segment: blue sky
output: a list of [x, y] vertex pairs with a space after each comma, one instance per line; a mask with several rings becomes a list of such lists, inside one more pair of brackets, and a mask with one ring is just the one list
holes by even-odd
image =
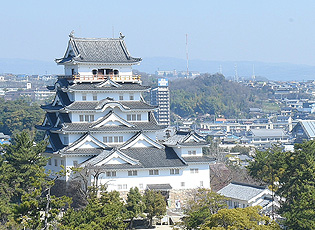
[[95, 0], [85, 1], [78, 0], [74, 1], [57, 0], [51, 1], [19, 1], [15, 0], [7, 1], [2, 0], [1, 4], [0, 37], [0, 58], [16, 58], [51, 61], [62, 56], [66, 48], [70, 31], [74, 29], [76, 37], [112, 37], [113, 29], [116, 38], [121, 30], [126, 37], [127, 46], [132, 55], [136, 57], [173, 57], [185, 59], [185, 34], [188, 34], [189, 59], [194, 59], [224, 61], [244, 61], [285, 62], [299, 64], [315, 65], [315, 1], [271, 0], [257, 1], [251, 0], [224, 0], [212, 1], [200, 0], [190, 1], [164, 0], [154, 1], [144, 0], [122, 1], [117, 0], [105, 1], [99, 1]]

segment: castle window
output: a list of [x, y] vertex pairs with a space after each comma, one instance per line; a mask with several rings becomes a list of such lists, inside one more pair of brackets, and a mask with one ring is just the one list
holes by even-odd
[[64, 160], [61, 160], [61, 165], [64, 166], [65, 164], [64, 165]]
[[116, 177], [116, 171], [108, 171], [107, 173], [106, 171], [106, 176], [109, 177]]
[[130, 94], [129, 96], [129, 100], [134, 100], [134, 94]]
[[84, 120], [84, 116], [83, 115], [79, 115], [80, 122], [83, 122]]
[[137, 171], [135, 170], [131, 170], [133, 171], [128, 171], [128, 176], [137, 176]]
[[93, 101], [97, 101], [97, 94], [93, 94]]
[[185, 182], [181, 182], [181, 187], [185, 187]]
[[51, 158], [49, 158], [48, 161], [48, 165], [49, 165], [53, 164], [51, 162]]
[[97, 70], [95, 69], [93, 69], [92, 72], [93, 75], [96, 75], [97, 74]]
[[83, 94], [82, 97], [82, 101], [86, 101], [87, 99], [86, 94]]
[[108, 137], [108, 142], [111, 143], [113, 142], [113, 137]]
[[127, 116], [127, 121], [131, 121], [131, 115], [129, 113]]
[[69, 137], [68, 136], [64, 136], [63, 140], [64, 138], [64, 144], [67, 145], [69, 144]]
[[94, 121], [94, 115], [90, 115], [90, 120], [91, 122]]
[[137, 114], [137, 121], [141, 121], [141, 114]]
[[190, 168], [190, 173], [193, 174], [195, 174], [199, 172], [198, 168], [192, 168], [191, 170]]
[[179, 169], [170, 169], [170, 174], [179, 174]]
[[73, 166], [76, 167], [78, 166], [78, 161], [73, 161]]
[[159, 175], [159, 170], [149, 170], [149, 175]]
[[119, 95], [119, 100], [124, 100], [124, 99], [123, 95]]
[[107, 143], [107, 137], [103, 137], [103, 142], [106, 143]]
[[55, 166], [58, 166], [58, 160], [56, 159], [54, 160]]

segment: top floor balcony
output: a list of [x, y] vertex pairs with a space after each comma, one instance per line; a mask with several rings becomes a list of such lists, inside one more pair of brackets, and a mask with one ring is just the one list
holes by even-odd
[[141, 83], [141, 76], [139, 75], [120, 75], [116, 74], [106, 75], [98, 74], [84, 75], [78, 74], [76, 75], [58, 75], [58, 78], [61, 79], [67, 79], [68, 81], [79, 82], [101, 82], [105, 80], [110, 79], [116, 82], [122, 82], [122, 83], [126, 82], [137, 83]]

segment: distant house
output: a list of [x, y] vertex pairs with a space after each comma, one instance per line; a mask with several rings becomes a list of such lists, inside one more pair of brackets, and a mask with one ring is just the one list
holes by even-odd
[[8, 135], [6, 135], [1, 132], [0, 133], [0, 144], [8, 144], [10, 139], [10, 136]]
[[291, 132], [294, 139], [295, 139], [294, 142], [297, 143], [302, 143], [303, 141], [314, 140], [315, 138], [315, 120], [301, 120], [294, 126]]
[[250, 139], [250, 143], [254, 144], [256, 146], [262, 146], [271, 147], [270, 144], [275, 143], [288, 143], [289, 141], [289, 135], [286, 134], [283, 129], [251, 129], [246, 137]]
[[279, 198], [275, 196], [273, 201], [272, 196], [272, 191], [265, 187], [248, 184], [236, 182], [231, 182], [231, 183], [219, 190], [218, 193], [228, 198], [230, 198], [227, 202], [229, 209], [236, 208], [243, 208], [251, 206], [261, 206], [264, 213], [269, 214], [272, 210], [272, 205], [275, 209], [279, 208], [279, 201], [278, 203]]

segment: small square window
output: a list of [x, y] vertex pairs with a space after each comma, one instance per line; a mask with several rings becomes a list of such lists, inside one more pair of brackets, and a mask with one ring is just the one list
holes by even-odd
[[113, 137], [108, 137], [108, 143], [112, 143], [113, 141]]
[[94, 121], [94, 115], [90, 115], [90, 120], [91, 122]]
[[58, 160], [56, 159], [54, 160], [55, 166], [58, 166]]
[[106, 143], [107, 143], [107, 137], [103, 137], [103, 142]]
[[136, 114], [132, 114], [132, 121], [136, 121]]
[[132, 94], [130, 94], [129, 97], [130, 100], [134, 100], [134, 95]]
[[127, 184], [123, 184], [123, 189], [127, 189]]
[[120, 184], [118, 184], [118, 190], [121, 190], [122, 189], [122, 185]]
[[185, 187], [185, 182], [181, 182], [181, 187]]
[[93, 94], [93, 101], [97, 101], [97, 95], [95, 94]]
[[118, 143], [118, 136], [114, 136], [114, 143]]
[[84, 120], [84, 116], [83, 115], [79, 115], [80, 122], [83, 122]]
[[123, 95], [119, 95], [119, 100], [124, 100], [124, 99]]
[[131, 115], [129, 113], [127, 116], [127, 121], [131, 121]]
[[48, 161], [48, 165], [51, 165], [51, 158], [49, 158]]
[[89, 119], [89, 115], [85, 115], [85, 121], [87, 121], [88, 123]]
[[86, 99], [86, 95], [82, 95], [82, 101], [86, 101], [87, 97]]
[[65, 164], [64, 165], [64, 160], [61, 160], [61, 165], [64, 166]]
[[123, 142], [123, 136], [119, 136], [119, 141], [120, 143]]

